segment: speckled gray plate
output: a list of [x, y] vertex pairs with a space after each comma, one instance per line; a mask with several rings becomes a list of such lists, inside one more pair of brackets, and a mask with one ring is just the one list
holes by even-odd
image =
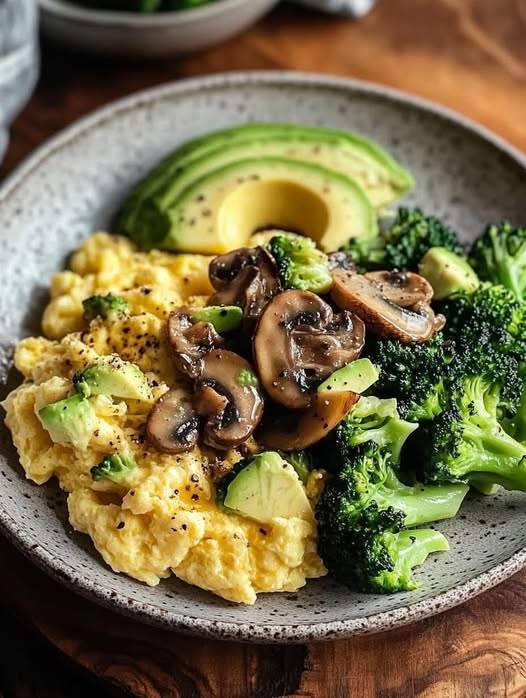
[[[445, 217], [467, 240], [479, 232], [485, 222], [507, 217], [514, 221], [526, 221], [526, 158], [488, 132], [445, 110], [386, 89], [343, 80], [283, 73], [223, 75], [171, 85], [140, 93], [101, 110], [69, 128], [38, 150], [4, 185], [0, 193], [0, 258], [2, 265], [2, 290], [0, 300], [0, 370], [1, 394], [19, 381], [11, 369], [12, 349], [19, 338], [37, 331], [50, 276], [63, 266], [69, 252], [86, 236], [105, 223], [130, 185], [167, 152], [186, 139], [220, 127], [250, 121], [292, 121], [351, 129], [375, 139], [412, 171], [418, 186], [407, 200]], [[39, 487], [25, 481], [6, 428], [0, 434], [0, 522], [8, 537], [36, 563], [66, 585], [97, 602], [158, 625], [212, 636], [269, 642], [336, 638], [395, 627], [442, 611], [500, 582], [523, 566], [526, 560], [526, 495], [506, 493], [492, 498], [471, 496], [456, 520], [439, 525], [451, 542], [451, 551], [431, 559], [419, 575], [425, 585], [414, 593], [389, 596], [356, 595], [328, 579], [313, 581], [296, 593], [262, 595], [254, 607], [239, 607], [172, 579], [153, 589], [112, 571], [103, 564], [86, 537], [73, 533], [65, 517], [63, 496], [54, 485]]]

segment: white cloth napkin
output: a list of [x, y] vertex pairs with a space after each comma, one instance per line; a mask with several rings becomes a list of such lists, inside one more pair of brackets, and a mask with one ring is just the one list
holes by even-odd
[[318, 9], [328, 12], [357, 18], [366, 14], [375, 4], [376, 0], [296, 0], [296, 2]]

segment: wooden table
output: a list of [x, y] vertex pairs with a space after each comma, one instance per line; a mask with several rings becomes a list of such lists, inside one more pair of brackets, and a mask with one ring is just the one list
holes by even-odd
[[[381, 698], [458, 698], [517, 697], [526, 695], [526, 621], [522, 605], [526, 600], [526, 571], [459, 608], [392, 633], [323, 644], [280, 647], [221, 644], [151, 629], [100, 609], [49, 580], [0, 539], [0, 620], [7, 649], [0, 652], [0, 697], [82, 698], [86, 696], [131, 695], [152, 698], [211, 696], [225, 698], [269, 698], [273, 696]], [[84, 113], [137, 89], [187, 76], [233, 69], [298, 69], [352, 76], [387, 84], [439, 101], [487, 125], [519, 147], [526, 148], [526, 0], [382, 0], [368, 17], [356, 24], [287, 6], [280, 7], [251, 31], [225, 45], [188, 58], [130, 64], [69, 55], [44, 47], [42, 77], [33, 99], [12, 128], [12, 142], [0, 174], [6, 174], [42, 141]]]

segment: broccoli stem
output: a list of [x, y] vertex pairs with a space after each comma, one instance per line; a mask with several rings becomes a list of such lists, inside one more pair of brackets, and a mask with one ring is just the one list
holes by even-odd
[[[449, 550], [449, 545], [447, 540], [443, 534], [438, 531], [431, 529], [415, 529], [413, 530], [404, 530], [395, 535], [398, 554], [395, 565], [395, 574], [398, 570], [401, 577], [410, 578], [412, 568], [422, 565], [430, 554]], [[417, 582], [413, 582], [415, 588], [421, 585]]]
[[409, 527], [427, 524], [431, 522], [455, 517], [469, 489], [467, 485], [463, 483], [431, 486], [416, 485], [412, 487], [399, 484], [394, 488], [385, 490], [385, 498], [382, 502], [382, 490], [378, 492], [375, 498], [381, 508], [386, 508], [390, 506], [405, 513], [404, 525]]
[[455, 469], [456, 476], [469, 478], [472, 474], [475, 480], [483, 483], [485, 481], [502, 485], [504, 489], [526, 491], [526, 447], [507, 433], [502, 429], [488, 428], [483, 421], [474, 418], [464, 426], [463, 438], [474, 447], [474, 456], [468, 459], [459, 459]]

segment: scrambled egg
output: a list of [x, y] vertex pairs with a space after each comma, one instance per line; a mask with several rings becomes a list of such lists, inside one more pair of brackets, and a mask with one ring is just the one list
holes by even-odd
[[[197, 448], [186, 454], [172, 456], [159, 453], [144, 440], [144, 426], [153, 402], [177, 382], [165, 334], [165, 320], [172, 309], [184, 304], [203, 305], [212, 290], [208, 278], [209, 257], [197, 255], [175, 255], [158, 251], [141, 253], [129, 240], [99, 232], [84, 242], [71, 259], [70, 270], [56, 274], [51, 283], [51, 301], [43, 314], [44, 337], [24, 339], [16, 349], [15, 364], [26, 380], [5, 399], [6, 420], [27, 476], [40, 485], [55, 475], [68, 495], [69, 517], [74, 528], [89, 535], [105, 561], [114, 569], [154, 586], [172, 573], [179, 578], [235, 602], [254, 603], [258, 592], [297, 590], [309, 578], [327, 573], [316, 551], [316, 520], [276, 518], [264, 526], [250, 519], [220, 511], [214, 504], [215, 491], [209, 475], [211, 454]], [[153, 388], [151, 401], [115, 401], [100, 395], [94, 400], [100, 427], [94, 431], [85, 450], [53, 442], [36, 415], [41, 407], [65, 398], [71, 391], [73, 374], [98, 356], [117, 352], [123, 359], [135, 362], [146, 374]], [[82, 300], [91, 295], [110, 292], [120, 295], [130, 304], [132, 315], [113, 322], [96, 319], [88, 326], [83, 317]], [[89, 471], [105, 455], [125, 449], [132, 453], [138, 465], [120, 486], [106, 479], [94, 482]], [[306, 488], [313, 502], [323, 487], [323, 475], [314, 471]], [[241, 456], [234, 450], [223, 455], [227, 464], [234, 464]]]

